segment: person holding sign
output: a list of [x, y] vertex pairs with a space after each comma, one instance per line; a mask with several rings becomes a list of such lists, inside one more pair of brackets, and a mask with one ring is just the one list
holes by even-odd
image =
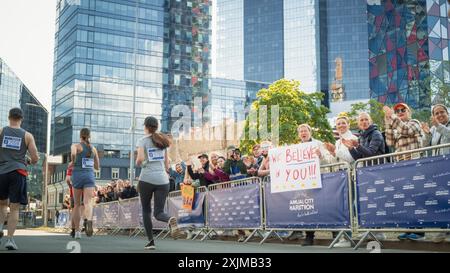
[[96, 148], [91, 145], [90, 140], [90, 131], [87, 127], [80, 130], [80, 144], [73, 144], [71, 148], [71, 162], [73, 162], [72, 183], [74, 191], [74, 200], [73, 219], [75, 230], [75, 239], [81, 239], [80, 223], [81, 211], [81, 199], [83, 199], [84, 210], [84, 217], [87, 219], [85, 229], [86, 235], [90, 238], [93, 234], [93, 225], [92, 221], [93, 213], [93, 202], [95, 187], [95, 176], [94, 169], [98, 171], [100, 167], [98, 154]]
[[[28, 203], [27, 192], [27, 181], [26, 179], [28, 175], [26, 169], [27, 164], [36, 164], [39, 158], [37, 149], [33, 135], [21, 128], [23, 117], [23, 111], [19, 108], [14, 108], [9, 111], [9, 126], [0, 129], [0, 140], [2, 143], [0, 147], [0, 241], [3, 236], [3, 225], [6, 219], [8, 223], [8, 232], [7, 241], [4, 246], [9, 250], [17, 250], [18, 248], [13, 238], [19, 218], [19, 213], [20, 205], [25, 205]], [[7, 216], [8, 200], [10, 212], [7, 220]], [[28, 151], [31, 158], [25, 157]]]
[[164, 222], [168, 222], [172, 237], [176, 238], [180, 235], [180, 231], [178, 227], [176, 217], [169, 217], [164, 211], [166, 201], [169, 191], [169, 160], [167, 148], [171, 145], [168, 137], [158, 132], [158, 120], [151, 116], [145, 119], [144, 124], [144, 130], [145, 136], [138, 142], [138, 153], [136, 161], [136, 165], [142, 168], [139, 179], [138, 190], [140, 194], [140, 199], [142, 206], [142, 212], [144, 227], [149, 241], [144, 249], [155, 250], [155, 245], [153, 237], [153, 229], [151, 215], [151, 202], [154, 195], [154, 215], [157, 220]]
[[[305, 143], [310, 142], [314, 143], [318, 146], [315, 150], [316, 155], [319, 157], [321, 166], [328, 164], [333, 163], [334, 159], [333, 157], [322, 142], [313, 138], [312, 137], [312, 131], [311, 127], [307, 124], [302, 124], [298, 126], [297, 130], [301, 143]], [[315, 231], [306, 231], [306, 238], [302, 246], [310, 246], [314, 244]], [[290, 237], [296, 236], [300, 237], [298, 232], [293, 232]]]

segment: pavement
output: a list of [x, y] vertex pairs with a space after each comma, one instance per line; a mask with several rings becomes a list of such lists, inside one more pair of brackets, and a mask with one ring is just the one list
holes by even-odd
[[[84, 237], [80, 240], [76, 241], [66, 234], [33, 229], [35, 230], [17, 230], [15, 237], [15, 241], [19, 248], [19, 251], [8, 251], [3, 247], [5, 240], [3, 237], [0, 249], [0, 254], [15, 252], [16, 253], [71, 253], [72, 251], [84, 253], [194, 253], [367, 253], [372, 252], [364, 246], [356, 251], [350, 248], [338, 248], [328, 249], [328, 247], [323, 245], [303, 247], [298, 244], [290, 244], [275, 242], [266, 243], [261, 246], [258, 242], [240, 243], [233, 241], [211, 240], [204, 241], [196, 240], [196, 241], [180, 239], [179, 240], [167, 239], [156, 240], [156, 250], [145, 250], [144, 247], [147, 242], [144, 236], [140, 236], [133, 238], [121, 235], [116, 236], [102, 235], [97, 235], [90, 238]], [[424, 251], [381, 248], [380, 253], [403, 253], [426, 252], [435, 252], [433, 251]]]

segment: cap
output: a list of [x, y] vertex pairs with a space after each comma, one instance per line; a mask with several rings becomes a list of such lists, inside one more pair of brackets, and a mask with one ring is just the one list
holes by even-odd
[[409, 106], [407, 104], [403, 103], [398, 103], [394, 105], [393, 109], [394, 111], [401, 107], [405, 108], [409, 110], [410, 110]]
[[204, 158], [208, 159], [208, 155], [206, 154], [200, 154], [202, 155], [198, 156], [198, 159], [203, 158]]
[[15, 119], [16, 120], [23, 119], [23, 111], [19, 108], [12, 108], [11, 110], [10, 108], [9, 114], [9, 118]]

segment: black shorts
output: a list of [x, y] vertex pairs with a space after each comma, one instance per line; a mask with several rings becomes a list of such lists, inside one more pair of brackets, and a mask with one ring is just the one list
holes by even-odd
[[0, 200], [5, 200], [9, 199], [9, 203], [19, 203], [22, 205], [28, 205], [27, 190], [27, 182], [26, 177], [20, 174], [16, 171], [5, 174], [0, 174]]

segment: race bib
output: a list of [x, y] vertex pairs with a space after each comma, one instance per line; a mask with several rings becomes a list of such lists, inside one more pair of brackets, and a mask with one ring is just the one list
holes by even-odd
[[94, 167], [94, 159], [90, 158], [82, 158], [82, 168], [85, 169], [93, 169]]
[[149, 148], [148, 151], [148, 161], [163, 161], [164, 159], [164, 150], [159, 149], [155, 148]]
[[19, 150], [20, 150], [21, 146], [22, 138], [8, 136], [4, 136], [2, 143], [2, 148], [6, 149]]

